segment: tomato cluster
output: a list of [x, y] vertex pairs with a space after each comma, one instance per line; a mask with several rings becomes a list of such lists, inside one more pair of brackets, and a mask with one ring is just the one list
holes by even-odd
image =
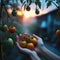
[[27, 48], [31, 50], [33, 50], [36, 45], [38, 40], [34, 37], [31, 36], [27, 34], [22, 34], [24, 35], [19, 36], [19, 40], [20, 38], [19, 43], [22, 48]]
[[14, 27], [8, 27], [8, 25], [4, 24], [6, 25], [1, 26], [3, 25], [0, 25], [0, 30], [6, 32], [15, 33], [16, 31], [16, 27], [12, 26]]

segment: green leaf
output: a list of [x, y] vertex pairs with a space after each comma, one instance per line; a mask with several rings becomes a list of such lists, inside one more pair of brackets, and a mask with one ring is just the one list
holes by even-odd
[[36, 5], [40, 6], [38, 7], [41, 8], [41, 2], [37, 2], [39, 3]]
[[26, 0], [27, 2], [29, 1], [27, 0]]
[[54, 0], [45, 0], [45, 2], [52, 1], [56, 1]]
[[48, 0], [45, 0], [46, 3]]
[[20, 0], [21, 3], [23, 3], [23, 0]]
[[41, 4], [40, 0], [36, 0], [35, 3], [35, 4], [39, 6], [39, 8], [41, 8]]
[[60, 3], [60, 0], [56, 0], [58, 1], [55, 3]]
[[47, 6], [47, 8], [51, 5], [51, 1], [48, 1]]
[[29, 0], [29, 5], [31, 5], [32, 1], [33, 0]]

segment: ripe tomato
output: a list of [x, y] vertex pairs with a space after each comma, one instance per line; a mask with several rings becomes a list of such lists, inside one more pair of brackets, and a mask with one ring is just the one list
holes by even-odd
[[25, 39], [28, 43], [30, 39], [30, 36], [27, 34], [25, 34], [23, 35], [24, 41]]
[[27, 6], [26, 9], [28, 11], [30, 11], [30, 6]]
[[27, 42], [25, 41], [21, 41], [23, 40], [19, 41], [19, 43], [22, 48], [26, 48], [27, 44]]
[[9, 32], [11, 33], [15, 33], [16, 31], [16, 27], [9, 27]]
[[57, 30], [56, 33], [57, 37], [59, 37], [60, 39], [60, 30]]
[[38, 9], [36, 9], [35, 13], [38, 15], [40, 13]]
[[30, 39], [31, 42], [35, 45], [36, 45], [38, 40], [37, 39], [33, 37], [34, 38]]
[[35, 49], [34, 48], [34, 44], [32, 43], [27, 43], [27, 48], [31, 50]]

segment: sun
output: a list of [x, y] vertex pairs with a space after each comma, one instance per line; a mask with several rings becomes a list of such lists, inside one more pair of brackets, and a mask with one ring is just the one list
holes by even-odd
[[31, 17], [35, 17], [35, 15], [34, 10], [32, 11], [24, 11], [24, 18], [26, 19], [30, 19]]
[[24, 18], [28, 18], [27, 19], [31, 17], [30, 14], [30, 12], [24, 11]]

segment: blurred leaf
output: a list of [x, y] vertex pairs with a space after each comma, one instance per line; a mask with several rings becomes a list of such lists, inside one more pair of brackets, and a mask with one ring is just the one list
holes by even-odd
[[50, 1], [56, 1], [54, 0], [45, 0], [45, 2]]
[[20, 0], [21, 3], [23, 3], [23, 0]]
[[48, 0], [45, 0], [46, 3]]
[[35, 3], [35, 4], [39, 6], [39, 8], [41, 8], [41, 4], [40, 0], [36, 0]]
[[28, 0], [25, 1], [30, 2]]
[[57, 0], [56, 3], [60, 3], [60, 0]]
[[51, 5], [51, 1], [50, 0], [47, 4], [47, 8]]
[[60, 2], [60, 0], [58, 0], [56, 1]]
[[40, 9], [41, 7], [41, 2], [38, 2], [38, 5]]
[[29, 6], [32, 2], [32, 0], [29, 0]]

